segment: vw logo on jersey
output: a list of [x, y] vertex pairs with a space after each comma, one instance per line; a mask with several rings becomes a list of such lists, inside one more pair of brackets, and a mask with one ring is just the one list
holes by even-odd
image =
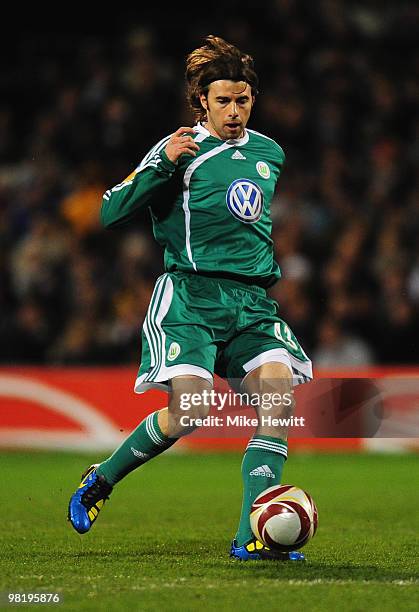
[[255, 223], [260, 219], [263, 209], [263, 190], [255, 183], [248, 179], [241, 178], [236, 180], [229, 186], [226, 197], [226, 203], [231, 214], [241, 221], [247, 223]]

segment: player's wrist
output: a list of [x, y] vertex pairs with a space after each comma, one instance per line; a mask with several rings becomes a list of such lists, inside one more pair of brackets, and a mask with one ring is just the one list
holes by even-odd
[[170, 159], [167, 154], [164, 148], [160, 153], [161, 161], [159, 165], [160, 167], [169, 172], [173, 173], [176, 169], [177, 165], [177, 161], [175, 162]]

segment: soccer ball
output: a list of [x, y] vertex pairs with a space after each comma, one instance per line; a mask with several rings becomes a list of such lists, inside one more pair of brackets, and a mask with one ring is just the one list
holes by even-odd
[[252, 530], [257, 539], [269, 548], [285, 552], [302, 548], [314, 535], [317, 529], [318, 515], [316, 504], [308, 493], [298, 487], [291, 485], [274, 485], [261, 493], [253, 503], [250, 514], [250, 522]]

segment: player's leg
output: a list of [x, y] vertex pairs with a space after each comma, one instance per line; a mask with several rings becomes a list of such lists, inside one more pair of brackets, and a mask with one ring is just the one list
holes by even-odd
[[[187, 412], [181, 404], [181, 399], [185, 394], [202, 395], [202, 391], [211, 389], [213, 385], [209, 381], [197, 376], [184, 375], [175, 377], [170, 381], [170, 398], [168, 407], [154, 412], [147, 416], [131, 434], [122, 443], [109, 458], [100, 464], [97, 469], [98, 474], [104, 476], [107, 482], [113, 486], [128, 474], [134, 470], [171, 447], [179, 438], [187, 434], [194, 429], [194, 419], [199, 417], [204, 413], [206, 406], [194, 404]], [[188, 419], [182, 418], [186, 415]]]
[[[256, 497], [266, 489], [276, 484], [280, 484], [284, 464], [287, 454], [287, 441], [288, 427], [271, 424], [290, 417], [293, 409], [292, 392], [292, 376], [290, 368], [282, 363], [274, 362], [264, 364], [255, 370], [246, 378], [245, 387], [247, 393], [261, 398], [257, 410], [259, 424], [254, 435], [248, 445], [242, 462], [243, 494], [242, 510], [237, 534], [231, 545], [230, 556], [242, 560], [302, 561], [306, 558], [300, 551], [281, 552], [270, 549], [257, 540], [251, 530], [249, 518], [251, 506]], [[269, 397], [274, 397], [275, 401], [269, 401]], [[285, 400], [278, 402], [279, 396]]]
[[177, 439], [187, 435], [197, 428], [196, 421], [204, 418], [208, 415], [210, 408], [210, 393], [213, 386], [212, 381], [196, 376], [185, 376], [176, 376], [171, 382], [171, 389], [170, 401], [168, 409], [160, 412], [159, 417], [161, 421], [161, 427], [171, 439]]
[[110, 457], [100, 464], [92, 465], [82, 477], [82, 481], [78, 489], [70, 500], [68, 517], [73, 527], [80, 533], [84, 533], [89, 530], [115, 485], [128, 474], [171, 447], [180, 437], [186, 435], [195, 429], [195, 419], [205, 416], [209, 409], [209, 405], [195, 403], [188, 412], [187, 422], [183, 425], [185, 413], [179, 401], [184, 393], [204, 396], [203, 391], [211, 389], [212, 385], [208, 380], [195, 376], [184, 376], [175, 377], [171, 382], [171, 393], [168, 407], [154, 412], [147, 416], [139, 425], [121, 444]]
[[[242, 461], [243, 497], [241, 514], [236, 539], [240, 547], [254, 538], [250, 526], [249, 515], [252, 503], [259, 494], [270, 486], [281, 483], [283, 469], [287, 456], [287, 449], [288, 427], [273, 425], [280, 419], [291, 417], [294, 404], [292, 389], [292, 374], [288, 366], [282, 363], [274, 362], [264, 364], [254, 370], [245, 378], [244, 385], [245, 391], [253, 397], [259, 396], [263, 399], [256, 408], [259, 424], [254, 435], [249, 442]], [[268, 401], [274, 395], [275, 401]]]
[[[130, 472], [171, 447], [180, 435], [188, 432], [170, 428], [169, 414], [179, 414], [179, 409], [176, 405], [179, 395], [179, 384], [173, 381], [179, 377], [190, 376], [190, 382], [183, 380], [183, 386], [195, 392], [211, 386], [216, 351], [211, 330], [206, 327], [204, 317], [200, 318], [200, 310], [197, 306], [202, 290], [191, 295], [188, 279], [184, 276], [166, 273], [157, 280], [143, 326], [141, 364], [134, 390], [139, 393], [154, 387], [168, 388], [168, 380], [174, 389], [167, 409], [156, 411], [146, 417], [110, 457], [99, 465], [91, 466], [83, 476], [78, 490], [71, 498], [69, 508], [69, 518], [74, 528], [82, 534], [89, 529], [115, 484]], [[185, 304], [195, 304], [192, 314], [185, 308]]]
[[[98, 474], [104, 476], [107, 482], [113, 486], [128, 474], [134, 470], [171, 447], [179, 438], [192, 431], [195, 427], [190, 428], [183, 424], [181, 417], [185, 415], [180, 402], [181, 395], [186, 392], [192, 394], [201, 394], [204, 389], [212, 389], [212, 383], [200, 377], [184, 375], [173, 378], [170, 385], [170, 399], [168, 407], [154, 412], [147, 416], [131, 434], [122, 443], [109, 458], [100, 464], [97, 469]], [[201, 415], [204, 407], [193, 405], [190, 412], [191, 421]]]
[[[252, 287], [238, 291], [241, 306], [238, 333], [229, 342], [223, 351], [222, 360], [227, 377], [233, 387], [238, 388], [241, 382], [246, 392], [250, 394], [277, 394], [291, 401], [285, 401], [280, 405], [273, 401], [270, 413], [278, 418], [290, 416], [292, 405], [292, 386], [309, 381], [312, 377], [311, 362], [288, 325], [278, 317], [278, 304], [259, 289]], [[284, 465], [287, 455], [287, 429], [270, 426], [267, 419], [262, 423], [261, 418], [267, 414], [266, 410], [259, 409], [260, 425], [248, 444], [242, 463], [243, 487], [243, 503], [237, 535], [238, 542], [233, 542], [231, 552], [232, 556], [242, 558], [267, 558], [261, 544], [256, 542], [250, 527], [249, 511], [256, 496], [265, 489], [280, 482]], [[299, 558], [300, 553], [290, 554], [284, 558]], [[245, 550], [246, 544], [250, 545], [250, 550]], [[272, 555], [276, 558], [281, 555]]]

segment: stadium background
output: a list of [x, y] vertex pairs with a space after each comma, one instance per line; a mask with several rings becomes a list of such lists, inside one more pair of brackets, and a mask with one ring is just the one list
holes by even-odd
[[178, 3], [159, 18], [151, 7], [119, 14], [108, 22], [68, 15], [53, 25], [22, 26], [2, 42], [2, 78], [0, 82], [0, 362], [65, 365], [138, 363], [140, 329], [155, 278], [162, 268], [162, 253], [153, 241], [147, 212], [138, 226], [107, 232], [98, 227], [98, 212], [103, 191], [127, 176], [152, 145], [175, 128], [192, 120], [184, 99], [183, 71], [185, 55], [209, 33], [222, 35], [253, 55], [260, 78], [260, 92], [250, 126], [278, 140], [288, 157], [273, 207], [276, 252], [284, 277], [273, 290], [282, 313], [318, 367], [381, 364], [411, 364], [417, 361], [419, 282], [419, 174], [418, 170], [419, 90], [415, 20], [418, 10], [414, 2], [388, 3], [344, 1], [298, 2], [282, 0], [267, 3], [231, 2], [222, 18], [213, 11], [193, 12], [191, 3]]
[[[418, 440], [337, 438], [306, 441], [292, 439], [284, 478], [310, 491], [319, 506], [320, 529], [306, 549], [308, 562], [299, 568], [231, 564], [226, 553], [238, 518], [241, 495], [239, 472], [244, 439], [232, 441], [234, 452], [174, 453], [164, 454], [121, 482], [92, 532], [80, 539], [64, 521], [68, 501], [87, 462], [100, 460], [149, 411], [166, 400], [162, 395], [135, 397], [132, 388], [140, 353], [139, 333], [154, 281], [161, 270], [162, 255], [153, 242], [147, 213], [138, 226], [107, 232], [97, 225], [102, 192], [128, 175], [151, 145], [178, 126], [192, 121], [184, 100], [183, 58], [210, 33], [221, 35], [254, 56], [261, 88], [250, 126], [277, 139], [288, 156], [274, 205], [275, 243], [284, 277], [273, 290], [283, 314], [313, 359], [317, 376], [417, 377], [419, 274], [418, 228], [419, 222], [419, 58], [417, 49], [419, 10], [416, 2], [362, 0], [274, 0], [267, 2], [233, 0], [227, 4], [182, 2], [165, 7], [142, 3], [131, 10], [77, 5], [22, 7], [16, 19], [4, 21], [0, 43], [0, 435], [2, 469], [0, 580], [0, 608], [6, 592], [60, 592], [67, 610], [193, 610], [202, 609], [295, 610], [416, 610], [418, 489], [413, 485], [418, 456], [412, 453], [354, 453], [361, 449], [407, 450]], [[399, 420], [410, 437], [417, 430], [417, 401], [409, 418]]]

